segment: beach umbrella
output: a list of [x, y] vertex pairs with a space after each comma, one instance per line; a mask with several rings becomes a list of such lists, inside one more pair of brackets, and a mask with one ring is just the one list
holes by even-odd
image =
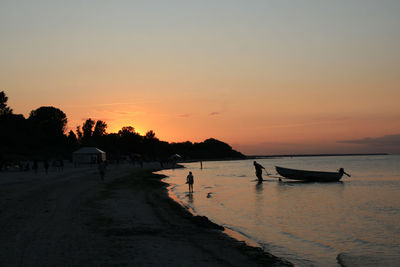
[[182, 158], [179, 154], [174, 154], [170, 156], [169, 159], [173, 159], [176, 160]]

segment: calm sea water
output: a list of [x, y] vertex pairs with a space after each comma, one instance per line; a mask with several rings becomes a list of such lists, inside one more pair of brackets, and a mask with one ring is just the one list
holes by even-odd
[[[344, 176], [341, 182], [331, 183], [299, 183], [279, 182], [275, 179], [264, 175], [267, 180], [262, 184], [257, 184], [252, 160], [203, 162], [203, 170], [198, 163], [184, 164], [185, 169], [168, 170], [160, 172], [169, 176], [165, 181], [171, 184], [171, 190], [181, 203], [198, 214], [206, 216], [213, 221], [237, 232], [258, 243], [265, 250], [275, 255], [285, 258], [299, 266], [338, 266], [337, 255], [347, 264], [358, 266], [370, 265], [400, 266], [400, 155], [384, 156], [304, 157], [261, 159], [256, 161], [261, 164], [271, 173], [276, 174], [274, 166], [312, 170], [335, 171], [342, 166], [352, 177]], [[190, 195], [185, 181], [189, 171], [193, 172], [195, 179], [194, 194]]]

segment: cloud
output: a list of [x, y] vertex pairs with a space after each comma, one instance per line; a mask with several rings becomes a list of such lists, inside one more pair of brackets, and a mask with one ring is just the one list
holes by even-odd
[[159, 102], [152, 101], [154, 102], [146, 101], [138, 101], [136, 102], [123, 102], [105, 103], [94, 103], [78, 105], [69, 105], [66, 107], [72, 107], [76, 108], [83, 107], [87, 108], [88, 107], [99, 107], [118, 106], [140, 106], [152, 104], [156, 104]]
[[267, 125], [263, 125], [258, 128], [266, 129], [270, 129], [289, 128], [299, 128], [311, 126], [322, 126], [326, 125], [330, 126], [330, 125], [343, 123], [345, 121], [349, 120], [349, 117], [319, 117], [315, 118], [310, 121], [283, 124]]
[[208, 114], [211, 116], [221, 115], [220, 114], [220, 112], [212, 112]]
[[180, 117], [186, 118], [191, 116], [193, 115], [189, 114], [185, 113], [187, 114], [180, 114], [179, 117]]
[[364, 145], [381, 146], [385, 146], [400, 147], [400, 134], [395, 134], [391, 135], [387, 135], [380, 137], [372, 138], [368, 137], [360, 139], [350, 140], [345, 140], [337, 141], [338, 143], [357, 144]]
[[351, 117], [345, 116], [330, 116], [326, 115], [328, 116], [318, 116], [313, 119], [315, 121], [322, 121], [326, 123], [335, 123], [340, 122], [347, 121], [352, 118]]
[[94, 114], [98, 116], [102, 116], [119, 117], [130, 117], [142, 115], [145, 113], [139, 110], [135, 110], [131, 111], [127, 110], [107, 109], [95, 109], [94, 112]]

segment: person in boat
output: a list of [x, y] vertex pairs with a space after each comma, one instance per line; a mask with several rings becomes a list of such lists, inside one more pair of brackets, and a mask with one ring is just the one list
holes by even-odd
[[266, 169], [264, 167], [255, 161], [253, 162], [256, 172], [256, 176], [258, 180], [259, 183], [262, 183], [263, 180], [262, 175], [262, 169]]
[[186, 184], [187, 183], [189, 187], [189, 193], [193, 193], [193, 189], [194, 177], [192, 173], [193, 172], [189, 172], [188, 177], [187, 175], [187, 180]]

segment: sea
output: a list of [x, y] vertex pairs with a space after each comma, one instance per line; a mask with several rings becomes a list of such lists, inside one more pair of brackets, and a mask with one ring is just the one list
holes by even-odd
[[[168, 176], [165, 180], [169, 185], [170, 194], [181, 204], [195, 214], [208, 217], [212, 221], [223, 226], [244, 239], [250, 244], [255, 244], [271, 254], [284, 258], [298, 266], [400, 266], [400, 155], [366, 155], [362, 156], [329, 156], [260, 158], [255, 160], [265, 167], [270, 176], [263, 175], [265, 181], [261, 184], [257, 183], [253, 163], [254, 159], [225, 161], [202, 161], [202, 168], [199, 162], [183, 163], [184, 167], [159, 172]], [[275, 166], [307, 170], [326, 171], [336, 171], [342, 167], [351, 177], [343, 176], [340, 182], [326, 183], [311, 183], [293, 182], [288, 180], [278, 181]], [[194, 193], [189, 195], [186, 180], [189, 170], [194, 174]]]

